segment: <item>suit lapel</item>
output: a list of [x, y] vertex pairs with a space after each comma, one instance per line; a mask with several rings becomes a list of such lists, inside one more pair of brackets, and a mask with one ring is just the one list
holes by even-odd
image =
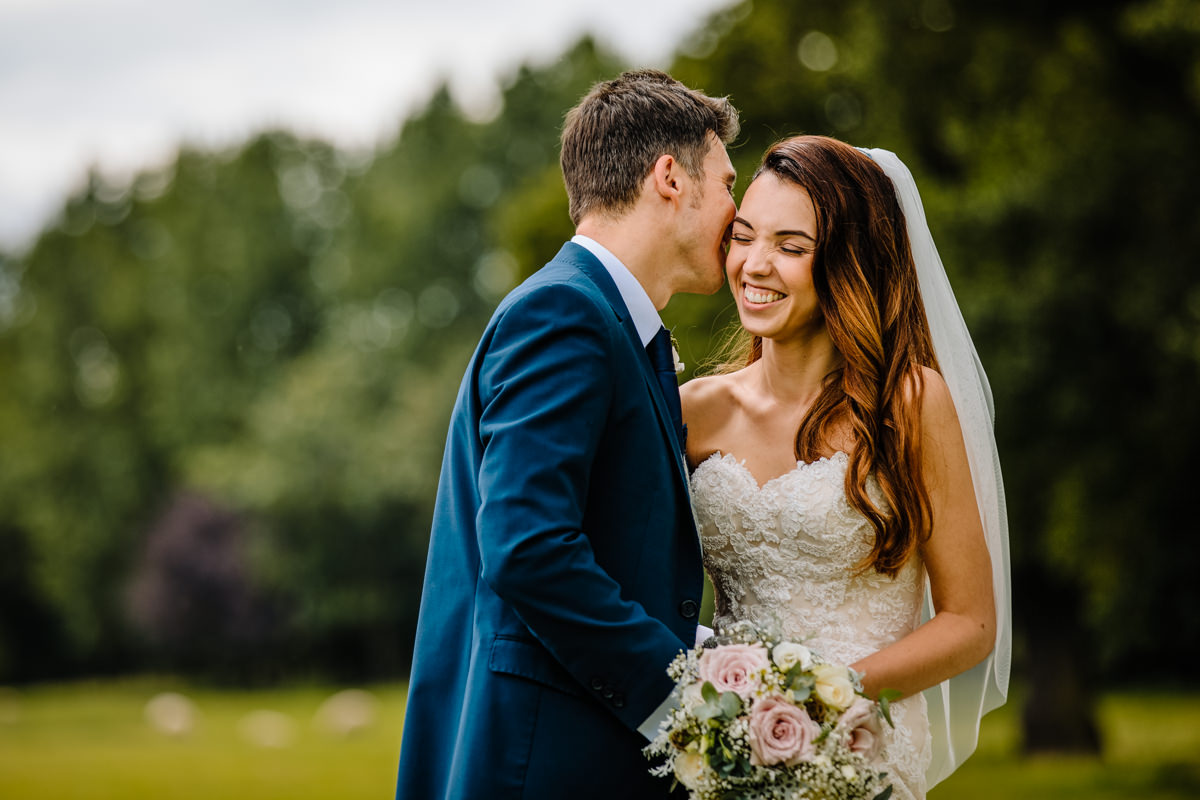
[[601, 263], [585, 248], [573, 243], [567, 242], [554, 260], [561, 260], [576, 266], [601, 293], [609, 304], [626, 335], [634, 359], [639, 366], [646, 388], [656, 412], [660, 425], [674, 458], [677, 473], [690, 500], [690, 488], [687, 470], [682, 453], [682, 445], [658, 383], [658, 379], [645, 348], [642, 343], [624, 301], [611, 277]]

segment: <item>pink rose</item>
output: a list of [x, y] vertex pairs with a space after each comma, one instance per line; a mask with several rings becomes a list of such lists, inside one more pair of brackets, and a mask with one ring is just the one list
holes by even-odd
[[872, 761], [879, 755], [883, 743], [880, 716], [873, 702], [860, 697], [841, 715], [836, 727], [836, 734], [846, 741], [851, 751], [860, 754], [868, 761]]
[[751, 748], [751, 763], [761, 766], [769, 766], [782, 763], [790, 767], [811, 759], [814, 754], [814, 740], [820, 733], [820, 726], [810, 718], [804, 709], [777, 695], [772, 695], [759, 700], [752, 708], [749, 721], [749, 737]]
[[701, 681], [710, 681], [718, 692], [732, 691], [747, 699], [761, 683], [761, 673], [769, 666], [767, 650], [761, 645], [729, 644], [702, 651], [699, 663], [699, 673]]

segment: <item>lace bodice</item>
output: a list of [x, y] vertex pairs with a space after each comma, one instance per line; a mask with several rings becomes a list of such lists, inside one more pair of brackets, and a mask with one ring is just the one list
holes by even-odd
[[[920, 559], [913, 556], [894, 579], [858, 567], [871, 550], [875, 532], [869, 521], [849, 503], [843, 488], [849, 455], [840, 453], [798, 467], [759, 486], [750, 471], [732, 455], [715, 454], [698, 466], [692, 476], [693, 500], [704, 551], [704, 561], [716, 591], [716, 627], [746, 620], [777, 631], [787, 639], [801, 640], [828, 659], [850, 664], [900, 639], [919, 625], [926, 577]], [[894, 797], [924, 797], [924, 774], [930, 753], [924, 697], [918, 695], [896, 704], [896, 729], [890, 732], [886, 760], [897, 781]], [[867, 486], [869, 496], [879, 506], [886, 502], [872, 475]]]

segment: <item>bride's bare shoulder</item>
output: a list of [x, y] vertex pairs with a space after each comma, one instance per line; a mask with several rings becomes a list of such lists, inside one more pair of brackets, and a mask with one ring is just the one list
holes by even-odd
[[689, 460], [694, 466], [717, 450], [721, 450], [729, 445], [732, 431], [737, 429], [742, 418], [746, 369], [734, 372], [709, 376], [692, 380], [681, 387], [681, 395], [683, 418], [688, 428], [687, 451]]
[[686, 450], [689, 463], [693, 468], [719, 448], [727, 438], [726, 432], [735, 417], [738, 404], [738, 373], [727, 373], [693, 379], [680, 387], [683, 417], [688, 429]]
[[709, 419], [727, 412], [736, 399], [737, 373], [728, 373], [695, 378], [680, 386], [681, 403], [685, 420], [689, 418]]

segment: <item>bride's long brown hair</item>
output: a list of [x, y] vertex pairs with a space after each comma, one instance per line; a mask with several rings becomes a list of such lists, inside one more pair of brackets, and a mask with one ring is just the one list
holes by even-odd
[[[794, 444], [796, 458], [807, 462], [818, 458], [831, 441], [835, 426], [847, 426], [854, 440], [844, 485], [850, 504], [867, 517], [877, 532], [872, 550], [861, 566], [894, 577], [920, 542], [929, 537], [932, 508], [922, 472], [920, 410], [923, 384], [921, 366], [938, 370], [904, 220], [891, 180], [866, 154], [838, 140], [819, 136], [797, 136], [778, 142], [767, 151], [754, 177], [768, 172], [809, 192], [818, 223], [811, 271], [819, 306], [832, 341], [844, 363], [825, 379], [824, 387], [799, 427]], [[762, 358], [762, 338], [743, 335], [741, 367]], [[866, 491], [867, 478], [873, 471], [886, 499], [886, 508], [877, 508]]]

